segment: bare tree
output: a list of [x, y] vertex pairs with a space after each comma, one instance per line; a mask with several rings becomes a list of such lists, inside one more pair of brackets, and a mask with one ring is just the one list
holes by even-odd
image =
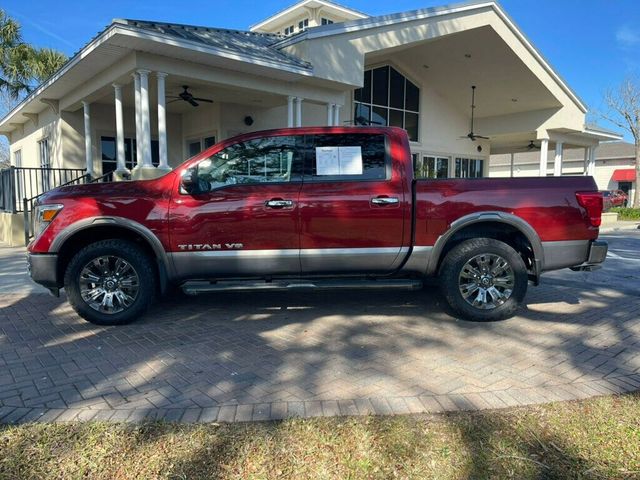
[[[0, 118], [4, 117], [20, 101], [20, 97], [16, 98], [12, 97], [7, 91], [0, 89]], [[10, 166], [10, 158], [9, 143], [7, 137], [0, 135], [0, 168], [4, 168]]]
[[640, 208], [640, 83], [638, 79], [629, 77], [623, 81], [620, 85], [607, 91], [604, 98], [606, 107], [606, 111], [599, 114], [605, 119], [622, 129], [630, 133], [634, 141], [635, 147], [635, 192], [633, 202], [633, 208]]

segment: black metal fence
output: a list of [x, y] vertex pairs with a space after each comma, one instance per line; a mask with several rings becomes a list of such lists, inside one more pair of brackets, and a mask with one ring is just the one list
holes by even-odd
[[90, 179], [84, 169], [58, 168], [10, 167], [0, 170], [0, 211], [15, 213], [23, 213], [24, 199], [30, 199], [38, 196], [52, 189], [63, 185], [75, 183], [88, 183]]
[[[34, 234], [33, 230], [34, 224], [33, 213], [34, 205], [38, 198], [46, 192], [43, 192], [29, 198], [25, 197], [22, 201], [22, 208], [21, 210], [24, 216], [24, 225], [25, 245], [27, 245]], [[69, 181], [56, 186], [56, 187], [89, 183], [104, 183], [113, 181], [113, 172], [110, 172], [100, 177], [94, 178], [85, 173]], [[84, 172], [84, 169], [79, 171]]]

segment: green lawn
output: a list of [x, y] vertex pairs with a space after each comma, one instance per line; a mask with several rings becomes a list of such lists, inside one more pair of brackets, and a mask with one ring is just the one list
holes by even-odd
[[47, 478], [134, 479], [177, 478], [267, 479], [274, 478], [309, 479], [474, 478], [640, 478], [640, 393], [490, 412], [386, 417], [360, 417], [223, 425], [181, 425], [162, 423], [135, 425], [94, 423], [0, 426], [0, 478], [13, 479]]

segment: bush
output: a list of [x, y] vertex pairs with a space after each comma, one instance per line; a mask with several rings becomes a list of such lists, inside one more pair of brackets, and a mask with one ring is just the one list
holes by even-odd
[[618, 213], [618, 218], [621, 220], [640, 220], [640, 208], [634, 208], [614, 207], [608, 211], [611, 212]]

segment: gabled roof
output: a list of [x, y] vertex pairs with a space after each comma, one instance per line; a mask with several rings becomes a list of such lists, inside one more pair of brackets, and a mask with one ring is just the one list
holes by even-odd
[[464, 15], [474, 11], [489, 8], [493, 10], [514, 34], [524, 46], [572, 100], [582, 112], [587, 112], [587, 106], [537, 49], [503, 9], [496, 0], [474, 0], [466, 2], [427, 8], [385, 15], [375, 16], [312, 28], [293, 36], [286, 37], [277, 44], [276, 48], [283, 48], [303, 41], [338, 35], [347, 33], [364, 31], [370, 29], [400, 24], [413, 21], [448, 15]]
[[277, 48], [272, 48], [273, 45], [284, 38], [280, 35], [233, 30], [180, 24], [136, 20], [124, 19], [115, 19], [114, 22], [136, 28], [141, 30], [153, 32], [183, 40], [199, 43], [207, 46], [236, 53], [243, 56], [251, 56], [278, 63], [290, 65], [295, 67], [310, 68], [310, 64]]

